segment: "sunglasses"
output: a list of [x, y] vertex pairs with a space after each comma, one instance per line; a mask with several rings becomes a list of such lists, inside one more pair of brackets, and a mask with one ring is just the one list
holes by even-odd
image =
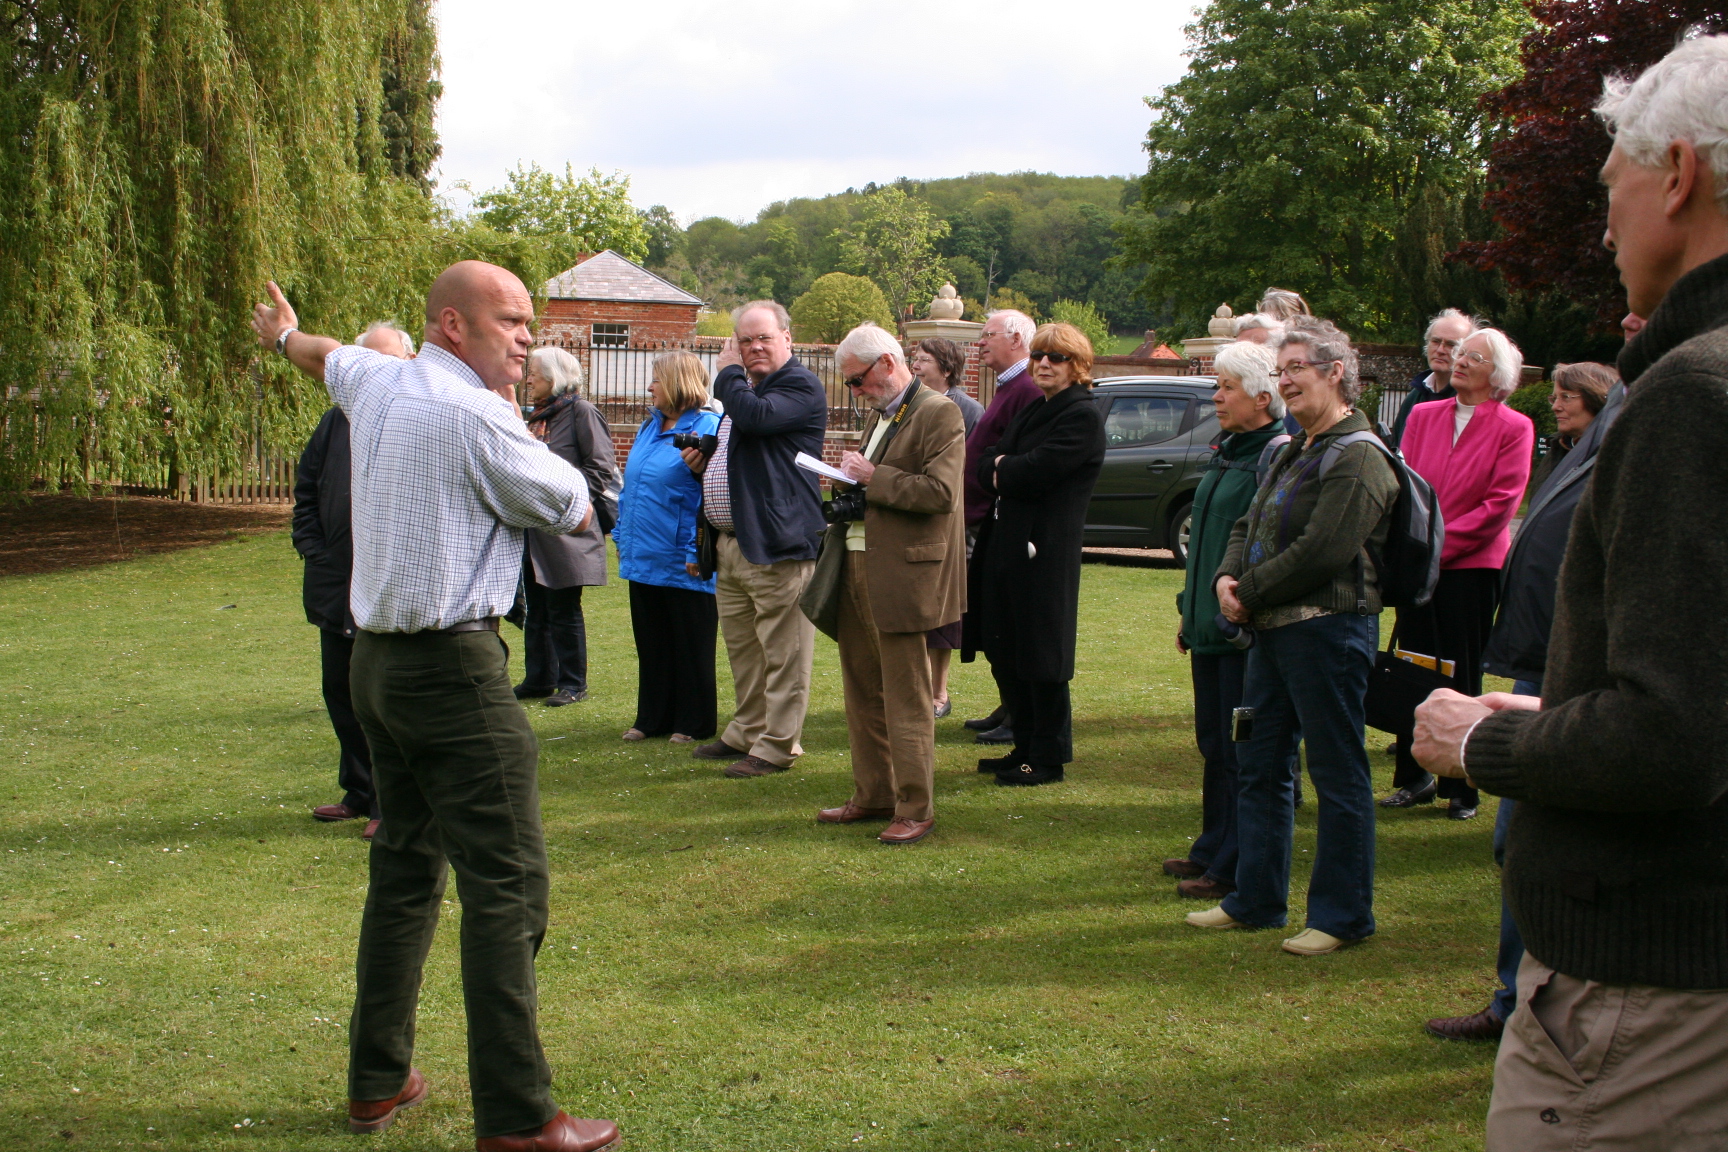
[[1070, 354], [1040, 350], [1029, 352], [1029, 359], [1033, 361], [1042, 361], [1047, 359], [1051, 362], [1057, 364], [1069, 363], [1074, 359]]

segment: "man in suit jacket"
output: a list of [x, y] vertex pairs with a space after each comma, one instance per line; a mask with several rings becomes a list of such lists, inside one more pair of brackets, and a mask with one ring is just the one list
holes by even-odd
[[[1033, 380], [1028, 356], [1036, 325], [1028, 316], [1014, 309], [991, 311], [977, 342], [979, 360], [997, 374], [996, 387], [990, 404], [968, 435], [966, 446], [964, 485], [968, 552], [975, 541], [981, 524], [989, 514], [995, 499], [978, 480], [978, 463], [993, 449], [1016, 414], [1043, 397]], [[978, 732], [977, 743], [1008, 744], [1014, 741], [1011, 718], [1005, 705], [1000, 703], [988, 716], [964, 722], [966, 727]], [[978, 620], [968, 618], [963, 627], [963, 661], [969, 661], [980, 646]]]
[[[340, 746], [338, 781], [344, 793], [342, 801], [313, 808], [314, 819], [329, 822], [368, 818], [363, 836], [370, 841], [378, 824], [378, 806], [373, 787], [370, 751], [351, 702], [349, 667], [357, 629], [348, 605], [352, 565], [349, 422], [340, 407], [332, 407], [322, 418], [304, 450], [297, 466], [291, 542], [304, 561], [303, 601], [308, 621], [320, 629], [322, 689], [327, 711]], [[413, 358], [413, 339], [394, 325], [382, 322], [371, 325], [354, 343], [382, 354], [404, 359]]]
[[812, 570], [823, 525], [819, 489], [814, 476], [793, 464], [799, 451], [820, 458], [827, 417], [827, 396], [820, 379], [793, 355], [787, 309], [772, 301], [755, 301], [733, 312], [735, 337], [725, 342], [713, 391], [726, 410], [711, 459], [690, 448], [682, 453], [692, 471], [703, 477], [703, 519], [715, 533], [717, 608], [735, 682], [736, 712], [720, 739], [693, 750], [695, 758], [732, 760], [724, 775], [738, 779], [787, 770], [802, 752], [800, 737], [807, 706], [815, 630], [798, 605]]
[[864, 520], [831, 529], [830, 546], [844, 542], [844, 571], [838, 633], [855, 790], [846, 804], [817, 814], [824, 823], [890, 820], [878, 840], [890, 845], [916, 843], [933, 828], [934, 726], [925, 633], [960, 616], [966, 604], [963, 514], [964, 420], [958, 408], [914, 380], [898, 342], [887, 332], [868, 322], [849, 333], [836, 350], [836, 363], [848, 386], [874, 410], [865, 425], [863, 453], [846, 452], [840, 467], [865, 488]]

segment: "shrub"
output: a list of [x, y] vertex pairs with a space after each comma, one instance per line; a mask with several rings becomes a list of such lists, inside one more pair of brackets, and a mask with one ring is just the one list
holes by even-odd
[[1505, 402], [1507, 406], [1526, 415], [1534, 423], [1537, 435], [1541, 437], [1552, 437], [1557, 435], [1557, 427], [1550, 403], [1552, 384], [1548, 381], [1540, 381], [1517, 389]]
[[790, 310], [794, 339], [800, 342], [830, 344], [838, 343], [851, 329], [866, 321], [872, 321], [892, 333], [897, 329], [886, 299], [880, 288], [869, 278], [833, 271], [817, 279], [808, 291], [792, 303]]
[[1071, 324], [1085, 334], [1092, 344], [1095, 356], [1107, 353], [1110, 338], [1107, 321], [1091, 302], [1078, 302], [1070, 300], [1058, 300], [1052, 305], [1050, 317], [1052, 321]]

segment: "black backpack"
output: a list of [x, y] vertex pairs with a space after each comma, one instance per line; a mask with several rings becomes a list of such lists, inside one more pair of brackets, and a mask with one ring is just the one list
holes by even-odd
[[[1413, 608], [1428, 605], [1437, 584], [1444, 539], [1444, 525], [1437, 496], [1431, 485], [1408, 467], [1401, 453], [1388, 447], [1373, 431], [1360, 431], [1337, 437], [1324, 452], [1317, 471], [1322, 480], [1348, 446], [1367, 442], [1386, 456], [1398, 477], [1400, 489], [1385, 544], [1377, 561], [1379, 584], [1383, 604], [1395, 608]], [[1367, 614], [1367, 604], [1360, 573], [1358, 577], [1358, 612]]]

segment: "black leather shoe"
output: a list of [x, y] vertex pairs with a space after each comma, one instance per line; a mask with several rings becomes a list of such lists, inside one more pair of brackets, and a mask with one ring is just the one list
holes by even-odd
[[1022, 760], [1011, 754], [1003, 757], [982, 758], [977, 761], [977, 771], [981, 774], [992, 774], [1017, 768], [1023, 764]]
[[555, 690], [555, 686], [536, 687], [525, 684], [519, 684], [513, 688], [513, 695], [518, 699], [542, 698], [551, 696]]
[[1003, 725], [987, 731], [979, 732], [975, 737], [975, 743], [993, 745], [1012, 744], [1015, 740], [1014, 732], [1010, 727]]
[[573, 691], [569, 689], [561, 689], [549, 695], [543, 705], [547, 707], [559, 707], [586, 700], [589, 696], [586, 691]]
[[1064, 771], [1061, 766], [1041, 767], [1028, 764], [995, 774], [998, 784], [1008, 786], [1034, 786], [1052, 782], [1061, 782], [1064, 778]]
[[1416, 789], [1400, 788], [1378, 801], [1378, 806], [1393, 808], [1408, 808], [1432, 802], [1437, 792], [1438, 779], [1430, 774], [1427, 782]]
[[987, 731], [1002, 726], [1006, 716], [1005, 709], [998, 707], [994, 712], [984, 718], [966, 720], [962, 723], [965, 728], [976, 731]]
[[1452, 800], [1449, 804], [1446, 815], [1448, 819], [1460, 821], [1472, 819], [1478, 815], [1477, 807], [1463, 805], [1462, 801]]

